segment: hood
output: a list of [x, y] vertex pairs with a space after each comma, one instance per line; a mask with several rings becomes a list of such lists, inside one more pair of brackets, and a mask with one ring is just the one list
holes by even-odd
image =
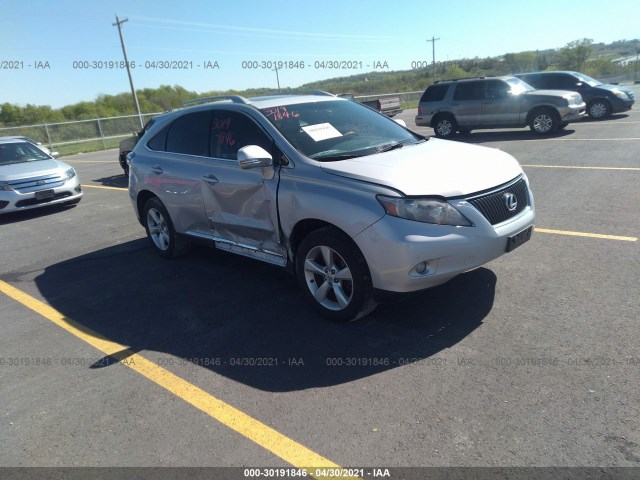
[[71, 168], [71, 167], [64, 163], [53, 159], [42, 160], [4, 165], [0, 165], [0, 181], [8, 181], [50, 174]]
[[560, 97], [568, 99], [572, 99], [578, 103], [582, 103], [582, 98], [580, 94], [576, 92], [564, 90], [548, 90], [545, 89], [541, 90], [535, 90], [531, 91], [523, 92], [523, 95], [532, 96]]
[[606, 91], [612, 92], [616, 91], [616, 90], [625, 92], [626, 93], [633, 93], [633, 90], [625, 86], [609, 84], [601, 84], [591, 88], [599, 89], [608, 90]]
[[324, 172], [386, 186], [397, 190], [408, 196], [438, 196], [449, 197], [464, 196], [503, 184], [523, 173], [519, 163], [510, 155], [497, 149], [432, 138], [426, 142], [414, 145], [408, 145], [402, 148], [359, 158], [320, 164]]

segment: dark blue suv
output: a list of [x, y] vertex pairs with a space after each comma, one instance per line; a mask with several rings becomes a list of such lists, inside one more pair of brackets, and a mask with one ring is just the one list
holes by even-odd
[[635, 102], [634, 92], [626, 87], [616, 85], [604, 84], [582, 73], [569, 71], [551, 71], [549, 72], [537, 72], [514, 75], [537, 89], [566, 90], [580, 93], [587, 105], [587, 114], [594, 119], [603, 119], [612, 114], [630, 110]]

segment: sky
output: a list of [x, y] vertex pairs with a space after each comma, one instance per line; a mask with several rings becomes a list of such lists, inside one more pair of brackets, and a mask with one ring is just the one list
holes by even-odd
[[278, 0], [184, 0], [178, 1], [152, 0], [0, 0], [0, 103], [47, 105], [57, 108], [81, 101], [94, 101], [99, 95], [131, 92], [116, 26], [116, 17], [129, 20], [121, 25], [136, 90], [175, 84], [196, 92], [267, 87], [295, 87], [316, 80], [376, 71], [406, 70], [432, 62], [432, 37], [435, 41], [435, 61], [494, 56], [520, 51], [563, 47], [574, 39], [591, 38], [595, 43], [640, 38], [640, 0], [595, 1], [591, 0], [484, 1], [458, 0], [454, 2], [406, 0], [339, 0], [292, 1]]

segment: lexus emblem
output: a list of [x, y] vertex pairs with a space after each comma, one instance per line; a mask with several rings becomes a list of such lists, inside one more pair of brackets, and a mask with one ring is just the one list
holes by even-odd
[[42, 180], [41, 180], [36, 183], [38, 184], [36, 185], [41, 186], [46, 184], [46, 181]]
[[513, 211], [516, 210], [518, 202], [517, 197], [512, 193], [505, 193], [504, 196], [505, 204], [509, 211]]

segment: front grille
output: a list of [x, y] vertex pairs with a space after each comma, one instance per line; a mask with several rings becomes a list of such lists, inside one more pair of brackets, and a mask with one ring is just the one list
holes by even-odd
[[43, 176], [20, 179], [7, 182], [13, 189], [22, 194], [31, 193], [40, 190], [55, 188], [61, 186], [65, 183], [65, 179], [57, 173], [52, 175], [47, 175]]
[[[492, 225], [501, 223], [517, 215], [525, 209], [529, 204], [529, 200], [528, 189], [524, 177], [497, 191], [491, 192], [480, 196], [467, 199], [467, 201], [482, 213]], [[507, 200], [506, 195], [513, 194], [517, 201], [517, 205], [515, 209], [510, 211], [507, 205]]]
[[73, 194], [70, 192], [62, 192], [57, 194], [52, 197], [44, 199], [39, 199], [33, 198], [22, 200], [16, 202], [16, 207], [24, 207], [41, 204], [47, 203], [63, 198], [71, 196]]

